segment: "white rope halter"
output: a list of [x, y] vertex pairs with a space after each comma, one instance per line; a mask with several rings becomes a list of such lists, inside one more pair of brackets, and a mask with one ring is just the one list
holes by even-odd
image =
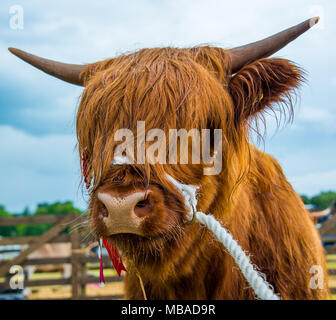
[[281, 298], [274, 293], [272, 286], [265, 280], [265, 275], [257, 271], [254, 267], [249, 258], [229, 232], [217, 221], [213, 215], [207, 215], [196, 210], [197, 204], [196, 192], [198, 188], [195, 186], [182, 184], [169, 175], [167, 175], [168, 180], [172, 182], [184, 197], [186, 206], [189, 210], [188, 216], [191, 216], [190, 220], [195, 219], [202, 224], [208, 227], [214, 234], [218, 240], [222, 243], [234, 260], [240, 269], [247, 281], [251, 286], [258, 297], [263, 300], [278, 300]]
[[[223, 244], [238, 266], [249, 284], [250, 284], [258, 298], [264, 300], [280, 300], [279, 295], [275, 294], [271, 285], [266, 280], [265, 275], [255, 269], [249, 258], [229, 232], [215, 219], [213, 215], [207, 215], [202, 212], [197, 211], [197, 186], [182, 184], [169, 175], [165, 175], [169, 181], [173, 183], [176, 188], [180, 191], [184, 199], [186, 207], [190, 210], [187, 215], [190, 221], [196, 220], [210, 229], [219, 241]], [[124, 157], [115, 157], [110, 165], [120, 165], [127, 164], [130, 162]]]

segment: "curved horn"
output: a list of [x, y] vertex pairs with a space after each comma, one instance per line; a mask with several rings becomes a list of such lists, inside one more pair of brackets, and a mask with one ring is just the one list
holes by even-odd
[[234, 73], [241, 69], [243, 66], [259, 59], [267, 57], [278, 51], [292, 41], [316, 24], [317, 24], [320, 18], [318, 17], [314, 17], [303, 22], [293, 27], [287, 29], [274, 35], [259, 41], [235, 48], [229, 50], [232, 60], [232, 73]]
[[68, 64], [46, 59], [33, 55], [21, 50], [14, 48], [7, 48], [10, 52], [26, 62], [41, 70], [50, 75], [60, 79], [67, 82], [78, 85], [83, 86], [83, 82], [79, 76], [86, 66], [87, 65], [82, 65]]

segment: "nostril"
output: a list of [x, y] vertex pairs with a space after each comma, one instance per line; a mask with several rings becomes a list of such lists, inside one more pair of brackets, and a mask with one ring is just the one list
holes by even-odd
[[102, 202], [100, 205], [99, 212], [99, 214], [101, 218], [105, 218], [108, 217], [108, 211], [106, 207]]
[[138, 202], [135, 207], [139, 208], [143, 208], [151, 204], [150, 203], [148, 196], [147, 198]]
[[103, 217], [108, 217], [108, 212], [105, 208], [104, 212], [103, 210], [102, 213], [101, 213]]
[[134, 207], [134, 213], [139, 217], [141, 217], [147, 215], [152, 211], [153, 207], [153, 203], [151, 195], [148, 195], [145, 199], [139, 200]]

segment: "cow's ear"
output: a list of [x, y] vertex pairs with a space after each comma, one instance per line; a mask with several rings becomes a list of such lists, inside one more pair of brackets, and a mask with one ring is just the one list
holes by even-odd
[[304, 79], [302, 70], [297, 66], [291, 62], [285, 59], [261, 59], [244, 67], [231, 78], [228, 84], [229, 91], [233, 100], [235, 108], [235, 118], [239, 124], [257, 115], [267, 107], [272, 108], [272, 103], [284, 103], [291, 102], [291, 94], [293, 90], [297, 88]]

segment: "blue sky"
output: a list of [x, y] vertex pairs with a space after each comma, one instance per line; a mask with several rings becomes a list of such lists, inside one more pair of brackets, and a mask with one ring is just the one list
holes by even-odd
[[[76, 1], [60, 0], [56, 2], [12, 0], [2, 0], [0, 9], [0, 202], [11, 212], [21, 212], [27, 205], [33, 210], [38, 203], [71, 200], [79, 207], [85, 208], [87, 199], [79, 187], [80, 175], [79, 164], [75, 147], [75, 116], [82, 89], [45, 75], [11, 55], [7, 50], [10, 45], [45, 57], [71, 63], [83, 63], [92, 62], [145, 47], [168, 46], [192, 46], [200, 44], [209, 44], [228, 48], [257, 40], [289, 27], [317, 14], [321, 16], [320, 24], [274, 55], [295, 61], [307, 71], [308, 83], [301, 89], [294, 122], [275, 132], [275, 123], [269, 116], [267, 122], [268, 130], [263, 149], [277, 158], [297, 192], [312, 195], [324, 190], [336, 189], [336, 110], [333, 95], [336, 89], [335, 56], [336, 27], [335, 23], [336, 1], [293, 0], [225, 1], [221, 0], [121, 1]], [[10, 29], [10, 7], [14, 5], [21, 5], [24, 11], [24, 28], [19, 30]]]

